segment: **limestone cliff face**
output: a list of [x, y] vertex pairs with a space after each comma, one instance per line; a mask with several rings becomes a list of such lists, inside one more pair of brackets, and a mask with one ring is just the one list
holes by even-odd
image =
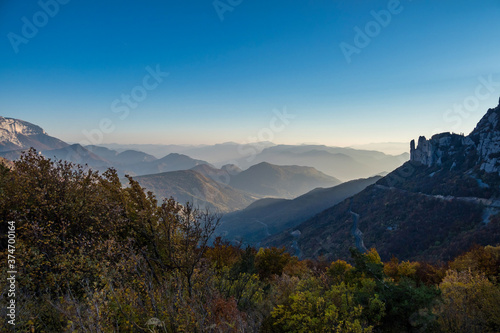
[[470, 138], [448, 132], [434, 135], [431, 139], [427, 140], [424, 136], [419, 137], [418, 145], [415, 149], [415, 143], [413, 139], [410, 144], [410, 160], [429, 166], [437, 165], [441, 165], [445, 159], [452, 158], [458, 154], [465, 153], [463, 150], [469, 150], [473, 144], [472, 140]]
[[25, 135], [25, 136], [41, 134], [46, 134], [46, 132], [40, 127], [30, 123], [16, 119], [1, 117], [0, 115], [0, 142], [9, 141], [13, 144], [20, 146], [23, 146], [18, 137], [20, 135]]
[[444, 161], [453, 161], [453, 165], [474, 159], [474, 164], [483, 170], [489, 173], [496, 173], [500, 174], [500, 101], [498, 106], [493, 109], [489, 109], [485, 116], [481, 119], [474, 130], [467, 136], [449, 133], [435, 134], [432, 138], [428, 140], [423, 136], [419, 137], [417, 147], [413, 139], [410, 144], [410, 161], [417, 162], [429, 166], [442, 165]]
[[474, 141], [481, 164], [481, 169], [489, 173], [496, 172], [500, 174], [500, 121], [499, 123], [500, 115], [500, 105], [493, 109], [488, 110], [487, 114], [483, 117], [469, 136]]
[[[58, 149], [68, 146], [68, 144], [56, 138], [50, 136], [40, 127], [31, 123], [22, 120], [0, 116], [0, 153], [24, 150], [32, 147], [38, 150]], [[18, 157], [18, 153], [14, 153], [10, 158], [14, 159]]]

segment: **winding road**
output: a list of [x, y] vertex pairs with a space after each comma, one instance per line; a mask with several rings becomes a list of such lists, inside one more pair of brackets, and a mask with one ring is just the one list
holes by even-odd
[[356, 247], [359, 251], [363, 253], [367, 251], [362, 238], [363, 234], [358, 227], [358, 224], [360, 215], [354, 212], [353, 212], [350, 207], [349, 212], [353, 218], [353, 224], [351, 228], [351, 233], [354, 237], [355, 239], [355, 243]]
[[376, 188], [384, 190], [393, 190], [405, 193], [415, 194], [422, 195], [426, 197], [446, 201], [450, 201], [454, 200], [477, 204], [484, 206], [483, 217], [483, 223], [488, 224], [490, 217], [499, 213], [500, 211], [500, 200], [474, 197], [458, 197], [449, 195], [445, 196], [441, 195], [433, 195], [427, 194], [420, 192], [413, 192], [393, 187], [376, 184], [375, 187]]
[[264, 227], [266, 236], [271, 236], [271, 233], [269, 232], [269, 228], [267, 224], [259, 220], [255, 221], [263, 225]]

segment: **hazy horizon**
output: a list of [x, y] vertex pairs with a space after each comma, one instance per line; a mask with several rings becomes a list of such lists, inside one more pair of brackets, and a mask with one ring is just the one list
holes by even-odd
[[[343, 148], [350, 148], [360, 150], [370, 150], [382, 152], [388, 155], [399, 155], [410, 152], [410, 142], [407, 143], [403, 142], [390, 142], [370, 143], [357, 145], [345, 146], [327, 145], [320, 143], [292, 143], [270, 142], [274, 145], [281, 145], [302, 146], [313, 145]], [[182, 146], [187, 148], [196, 147], [205, 147], [217, 145], [233, 144], [240, 145], [248, 144], [257, 146], [263, 142], [238, 142], [231, 141], [227, 142], [218, 142], [210, 144], [206, 143], [192, 144], [176, 144], [146, 143], [141, 144], [135, 143], [128, 143], [104, 142], [99, 145], [109, 147], [118, 146], [145, 146], [149, 145], [154, 146]], [[76, 144], [80, 142], [73, 142], [69, 141], [70, 144]]]

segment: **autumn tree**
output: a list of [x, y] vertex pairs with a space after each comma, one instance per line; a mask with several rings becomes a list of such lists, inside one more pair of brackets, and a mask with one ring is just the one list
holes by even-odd
[[466, 271], [470, 270], [476, 273], [484, 273], [493, 282], [499, 282], [500, 276], [500, 246], [488, 246], [482, 247], [477, 245], [464, 254], [454, 259], [449, 265], [450, 268], [458, 271]]
[[442, 310], [438, 320], [442, 329], [446, 332], [500, 332], [500, 291], [499, 287], [494, 285], [483, 273], [477, 273], [470, 270], [465, 270], [460, 272], [456, 270], [449, 270], [443, 281], [439, 286], [442, 291], [443, 303]]
[[431, 312], [435, 299], [439, 295], [439, 291], [436, 287], [424, 285], [418, 286], [415, 281], [407, 277], [401, 277], [398, 282], [388, 279], [384, 272], [384, 266], [374, 248], [364, 254], [355, 249], [351, 249], [351, 254], [355, 263], [355, 269], [354, 273], [359, 277], [359, 281], [364, 281], [363, 277], [372, 279], [375, 285], [373, 291], [385, 305], [385, 315], [382, 320], [380, 327], [386, 332], [398, 332], [411, 330], [415, 326], [424, 327], [433, 320]]
[[268, 279], [274, 275], [281, 275], [284, 268], [290, 260], [291, 256], [286, 250], [285, 248], [280, 248], [273, 247], [269, 248], [260, 248], [255, 258], [255, 266], [257, 270], [259, 275], [263, 280]]
[[[363, 308], [356, 300], [355, 293], [357, 292], [353, 286], [349, 286], [344, 283], [325, 288], [322, 283], [314, 278], [302, 281], [296, 292], [291, 295], [288, 301], [284, 305], [279, 305], [273, 310], [272, 315], [275, 320], [274, 325], [280, 329], [279, 332], [341, 332], [364, 333], [372, 332], [373, 326], [368, 324], [363, 318], [362, 314]], [[379, 303], [379, 311], [383, 311], [383, 304]]]

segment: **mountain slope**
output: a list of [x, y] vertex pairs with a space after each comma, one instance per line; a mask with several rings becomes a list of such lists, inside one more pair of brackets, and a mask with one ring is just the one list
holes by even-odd
[[206, 164], [201, 164], [189, 169], [198, 172], [211, 179], [217, 182], [224, 184], [228, 184], [230, 180], [231, 175], [225, 170], [222, 169], [218, 169], [210, 165]]
[[230, 184], [232, 187], [263, 196], [269, 196], [283, 198], [293, 198], [303, 194], [317, 187], [328, 187], [340, 184], [340, 181], [334, 177], [328, 176], [311, 167], [293, 166], [279, 166], [263, 162], [249, 168], [231, 177]]
[[151, 191], [160, 199], [174, 197], [178, 202], [183, 203], [188, 201], [197, 205], [201, 208], [207, 208], [224, 212], [228, 212], [244, 208], [257, 199], [257, 197], [251, 195], [224, 185], [217, 182], [193, 170], [183, 170], [135, 177], [134, 178], [140, 185]]
[[86, 148], [86, 149], [106, 160], [111, 161], [119, 154], [119, 152], [105, 147], [94, 145], [88, 145], [83, 147]]
[[127, 150], [117, 154], [115, 158], [111, 161], [118, 164], [123, 165], [128, 165], [133, 164], [139, 162], [153, 162], [157, 160], [157, 158], [152, 155], [140, 151], [134, 150]]
[[433, 136], [430, 140], [420, 137], [417, 147], [411, 142], [411, 160], [353, 197], [320, 213], [296, 227], [266, 240], [266, 245], [284, 245], [296, 253], [298, 249], [303, 257], [312, 257], [323, 255], [331, 259], [348, 257], [350, 247], [356, 246], [361, 250], [372, 247], [377, 249], [383, 260], [389, 260], [393, 255], [402, 260], [419, 260], [442, 261], [447, 260], [467, 250], [474, 244], [484, 245], [500, 243], [500, 181], [500, 166], [498, 162], [500, 157], [500, 106], [490, 109], [468, 136], [444, 133]]
[[90, 145], [84, 147], [88, 150], [113, 164], [117, 168], [124, 167], [126, 170], [129, 166], [137, 164], [152, 162], [158, 159], [152, 155], [140, 151], [134, 150], [127, 150], [120, 152], [105, 147]]
[[141, 175], [148, 175], [150, 174], [192, 169], [197, 166], [201, 166], [205, 165], [211, 168], [213, 168], [207, 161], [197, 160], [185, 155], [176, 153], [171, 153], [158, 160], [155, 156], [136, 150], [127, 150], [119, 152], [102, 146], [87, 146], [86, 148], [107, 161], [120, 171], [120, 174], [129, 174], [134, 176]]
[[245, 242], [254, 244], [259, 242], [271, 234], [275, 234], [287, 229], [293, 227], [329, 207], [361, 191], [381, 178], [382, 177], [371, 177], [373, 178], [356, 180], [348, 182], [329, 188], [318, 188], [292, 200], [267, 198], [256, 201], [243, 210], [232, 213], [223, 217], [221, 226], [218, 230], [219, 233], [224, 234], [227, 239], [241, 239]]
[[132, 171], [139, 175], [144, 175], [156, 173], [160, 173], [172, 171], [187, 170], [192, 168], [198, 165], [204, 164], [208, 164], [208, 162], [200, 160], [193, 159], [190, 157], [182, 154], [172, 153], [162, 158], [144, 163], [139, 163], [128, 166]]
[[90, 167], [96, 170], [103, 171], [107, 170], [112, 165], [108, 160], [104, 159], [88, 150], [82, 146], [78, 144], [74, 144], [58, 149], [44, 150], [40, 152], [45, 156], [52, 159], [69, 161], [78, 164], [84, 165], [86, 164]]
[[182, 153], [197, 159], [206, 160], [213, 164], [219, 166], [230, 163], [239, 158], [247, 158], [255, 154], [259, 153], [264, 149], [268, 147], [274, 146], [274, 144], [269, 142], [257, 142], [249, 144], [241, 144], [233, 142], [227, 142], [225, 143], [212, 145], [199, 147], [193, 147], [182, 151]]
[[[67, 145], [61, 148], [42, 150], [37, 151], [49, 159], [62, 160], [82, 165], [86, 165], [95, 170], [104, 171], [113, 166], [111, 162], [93, 153], [84, 147], [78, 144], [71, 145]], [[25, 150], [14, 150], [12, 151], [0, 152], [0, 156], [13, 161], [14, 160], [18, 159]]]
[[56, 138], [50, 136], [40, 127], [31, 123], [13, 118], [0, 117], [0, 152], [20, 150], [26, 150], [32, 147], [39, 150], [62, 148], [69, 145], [68, 144]]
[[241, 173], [243, 170], [236, 165], [232, 164], [226, 164], [222, 166], [221, 169], [222, 170], [226, 171], [227, 173], [231, 175], [235, 175]]

